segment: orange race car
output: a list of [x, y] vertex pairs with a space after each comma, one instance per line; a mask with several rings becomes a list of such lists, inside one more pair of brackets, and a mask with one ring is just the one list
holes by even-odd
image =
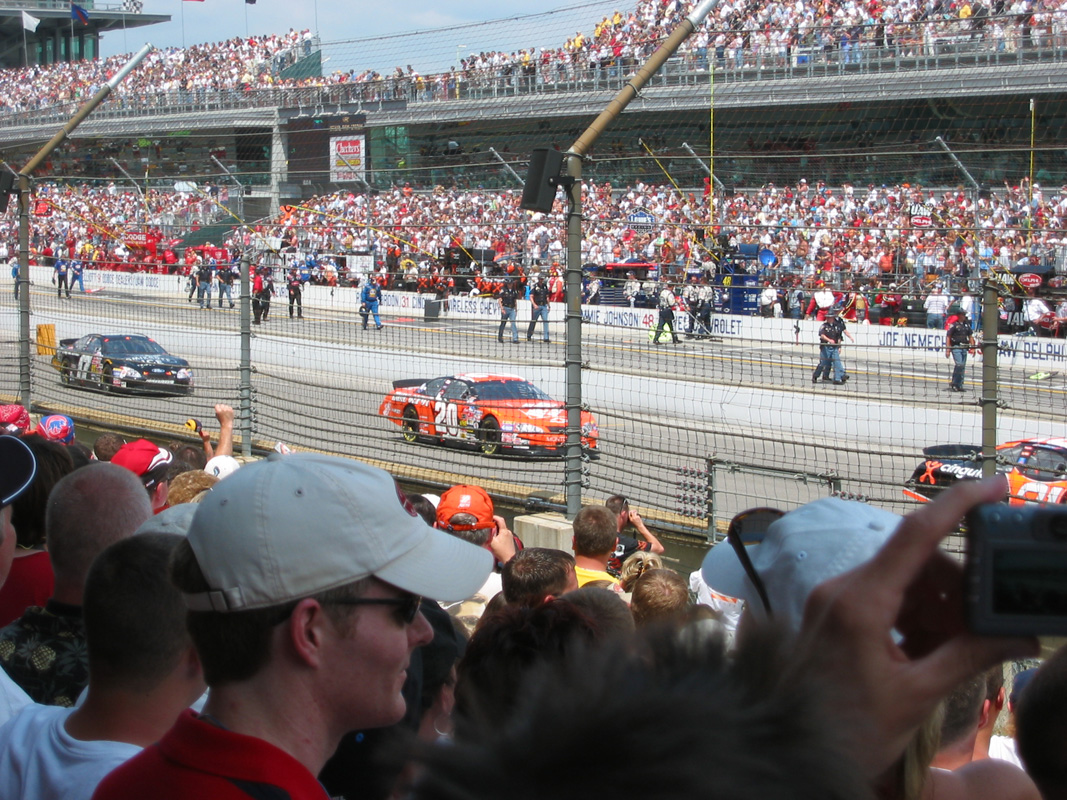
[[[1031, 502], [1044, 503], [1067, 503], [1067, 438], [1031, 438], [1003, 444], [997, 447], [997, 471], [1006, 475], [1009, 483], [1009, 503], [1015, 505]], [[917, 467], [907, 482], [903, 493], [911, 499], [926, 503], [944, 489], [961, 479], [976, 479], [982, 477], [980, 448], [963, 445], [940, 445], [924, 448], [925, 461]]]
[[[440, 442], [452, 440], [476, 445], [485, 455], [495, 455], [504, 449], [528, 452], [561, 453], [566, 443], [566, 411], [562, 402], [555, 400], [533, 384], [518, 376], [502, 374], [467, 373], [428, 380], [398, 380], [380, 406], [379, 413], [401, 427], [404, 440], [411, 442], [426, 440]], [[581, 413], [582, 447], [591, 450], [597, 448], [598, 426], [592, 414], [584, 409]]]

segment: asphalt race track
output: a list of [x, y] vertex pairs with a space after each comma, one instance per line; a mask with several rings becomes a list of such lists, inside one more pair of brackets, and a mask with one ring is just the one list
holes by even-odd
[[[817, 355], [814, 343], [785, 345], [754, 341], [683, 339], [682, 344], [651, 345], [645, 331], [583, 326], [583, 400], [599, 418], [601, 457], [586, 464], [588, 495], [601, 498], [620, 490], [636, 504], [680, 515], [704, 501], [708, 457], [728, 462], [715, 473], [716, 518], [727, 517], [744, 507], [772, 503], [788, 507], [827, 493], [827, 474], [838, 477], [839, 489], [903, 511], [901, 484], [915, 466], [923, 445], [945, 442], [980, 443], [980, 359], [971, 359], [964, 395], [945, 393], [950, 362], [911, 351], [846, 347], [843, 354], [852, 379], [843, 386], [810, 383]], [[384, 331], [363, 331], [354, 315], [306, 308], [304, 320], [288, 320], [284, 298], [276, 299], [268, 323], [252, 329], [254, 436], [258, 442], [319, 449], [377, 459], [400, 475], [440, 484], [470, 479], [514, 496], [562, 492], [563, 470], [560, 458], [486, 457], [470, 449], [403, 443], [397, 426], [377, 416], [378, 406], [394, 379], [432, 377], [460, 372], [494, 371], [522, 374], [560, 400], [565, 396], [563, 326], [553, 325], [553, 343], [497, 344], [495, 323], [387, 317]], [[151, 302], [102, 293], [61, 301], [40, 288], [33, 292], [31, 325], [55, 324], [57, 340], [95, 331], [147, 333], [176, 355], [189, 359], [197, 374], [197, 393], [187, 398], [120, 396], [62, 387], [47, 356], [33, 356], [34, 402], [79, 419], [96, 419], [132, 431], [199, 418], [212, 428], [212, 404], [221, 401], [239, 407], [239, 313], [230, 309], [202, 311], [178, 289], [173, 300]], [[999, 441], [1028, 436], [1065, 435], [1067, 385], [1062, 369], [1036, 380], [1025, 369], [1012, 367], [1001, 372]], [[0, 301], [1, 394], [17, 397], [17, 316], [9, 289]]]

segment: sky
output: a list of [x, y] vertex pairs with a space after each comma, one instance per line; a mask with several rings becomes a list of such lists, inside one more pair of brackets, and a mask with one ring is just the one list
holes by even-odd
[[169, 23], [106, 33], [101, 42], [102, 56], [136, 52], [147, 41], [159, 48], [186, 46], [240, 36], [287, 32], [291, 28], [318, 31], [328, 60], [323, 70], [375, 68], [384, 73], [396, 66], [410, 64], [423, 73], [449, 68], [472, 51], [495, 49], [510, 51], [522, 47], [559, 46], [578, 29], [588, 33], [599, 20], [615, 8], [632, 8], [633, 0], [559, 0], [555, 3], [530, 0], [452, 0], [445, 2], [426, 0], [392, 0], [388, 2], [340, 2], [333, 0], [258, 0], [254, 6], [238, 0], [143, 0], [144, 14], [170, 14]]

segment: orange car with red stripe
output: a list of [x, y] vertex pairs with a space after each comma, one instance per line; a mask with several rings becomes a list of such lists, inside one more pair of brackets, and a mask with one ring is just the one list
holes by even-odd
[[[459, 442], [476, 446], [487, 456], [504, 451], [561, 453], [566, 444], [566, 410], [563, 402], [554, 399], [532, 383], [516, 375], [484, 373], [467, 373], [426, 380], [398, 380], [380, 405], [379, 413], [399, 426], [406, 441]], [[583, 410], [581, 414], [581, 442], [584, 449], [595, 450], [598, 442], [598, 426], [591, 412]]]
[[[1006, 443], [997, 447], [997, 471], [1006, 475], [1009, 485], [1009, 503], [1015, 505], [1033, 502], [1049, 504], [1067, 502], [1067, 438], [1030, 438]], [[925, 461], [914, 470], [903, 491], [911, 499], [926, 503], [944, 489], [961, 479], [977, 479], [983, 477], [980, 448], [962, 445], [940, 445], [924, 449]]]

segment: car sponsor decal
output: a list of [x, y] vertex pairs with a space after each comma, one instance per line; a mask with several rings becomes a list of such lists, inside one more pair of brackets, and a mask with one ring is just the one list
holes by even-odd
[[939, 465], [939, 471], [943, 474], [951, 475], [958, 479], [979, 479], [983, 476], [981, 467], [970, 467], [963, 464], [949, 463]]

